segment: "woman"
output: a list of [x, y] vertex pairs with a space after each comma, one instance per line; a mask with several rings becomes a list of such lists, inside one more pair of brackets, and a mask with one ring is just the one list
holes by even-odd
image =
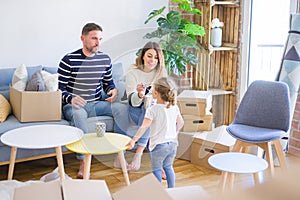
[[[167, 72], [165, 67], [163, 53], [161, 48], [158, 43], [154, 42], [148, 42], [141, 50], [137, 58], [136, 57], [136, 62], [126, 75], [126, 91], [129, 102], [129, 115], [131, 119], [135, 124], [139, 126], [142, 124], [145, 113], [145, 108], [144, 103], [145, 97], [149, 93], [150, 98], [151, 88], [155, 81], [162, 77], [167, 77]], [[137, 170], [140, 168], [141, 158], [144, 150], [148, 142], [149, 138], [149, 130], [147, 130], [143, 136], [137, 141], [137, 145], [136, 152], [133, 158], [132, 163], [128, 166], [128, 170]]]

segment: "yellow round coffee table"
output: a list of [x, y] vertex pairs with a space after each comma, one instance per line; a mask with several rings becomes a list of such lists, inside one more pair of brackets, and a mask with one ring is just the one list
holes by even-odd
[[70, 144], [66, 145], [68, 149], [76, 153], [85, 154], [83, 179], [87, 179], [89, 178], [91, 162], [91, 155], [98, 155], [111, 154], [118, 153], [118, 156], [125, 179], [126, 185], [130, 185], [126, 164], [126, 162], [123, 151], [127, 149], [126, 144], [132, 139], [129, 137], [121, 134], [113, 133], [107, 133], [102, 137], [97, 137], [95, 133], [88, 133], [83, 136], [80, 140]]

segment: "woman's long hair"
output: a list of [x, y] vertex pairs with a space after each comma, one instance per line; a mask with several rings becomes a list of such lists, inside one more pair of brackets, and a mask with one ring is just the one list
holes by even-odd
[[143, 70], [144, 66], [144, 62], [143, 58], [147, 50], [148, 51], [150, 49], [154, 49], [156, 52], [158, 56], [158, 62], [156, 68], [155, 67], [156, 73], [155, 80], [159, 79], [157, 78], [166, 77], [167, 75], [167, 73], [164, 61], [164, 57], [163, 52], [159, 44], [155, 42], [147, 42], [141, 50], [137, 58], [136, 57], [136, 61], [135, 65], [138, 69]]

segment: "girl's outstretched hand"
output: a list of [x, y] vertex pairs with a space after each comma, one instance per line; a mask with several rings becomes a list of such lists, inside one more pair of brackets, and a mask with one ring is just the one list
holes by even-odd
[[131, 141], [126, 145], [128, 150], [130, 150], [134, 147], [135, 143], [136, 142], [132, 139], [133, 140], [129, 140]]

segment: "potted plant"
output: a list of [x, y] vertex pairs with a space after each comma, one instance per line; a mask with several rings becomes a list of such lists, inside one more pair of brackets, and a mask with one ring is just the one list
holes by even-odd
[[[204, 36], [205, 32], [204, 27], [197, 24], [192, 23], [190, 20], [182, 18], [180, 12], [172, 10], [168, 12], [165, 16], [162, 14], [165, 9], [165, 6], [158, 10], [154, 10], [149, 14], [147, 19], [144, 24], [147, 24], [151, 20], [159, 16], [157, 20], [157, 29], [152, 32], [146, 34], [144, 37], [148, 39], [157, 38], [163, 50], [165, 60], [165, 64], [168, 70], [168, 74], [175, 73], [179, 75], [186, 71], [187, 64], [194, 65], [198, 63], [198, 58], [196, 52], [199, 48], [197, 44], [197, 36]], [[201, 16], [202, 14], [200, 10], [195, 8], [191, 6], [192, 2], [188, 0], [171, 0], [171, 2], [175, 2], [181, 11], [186, 13], [190, 13]]]

